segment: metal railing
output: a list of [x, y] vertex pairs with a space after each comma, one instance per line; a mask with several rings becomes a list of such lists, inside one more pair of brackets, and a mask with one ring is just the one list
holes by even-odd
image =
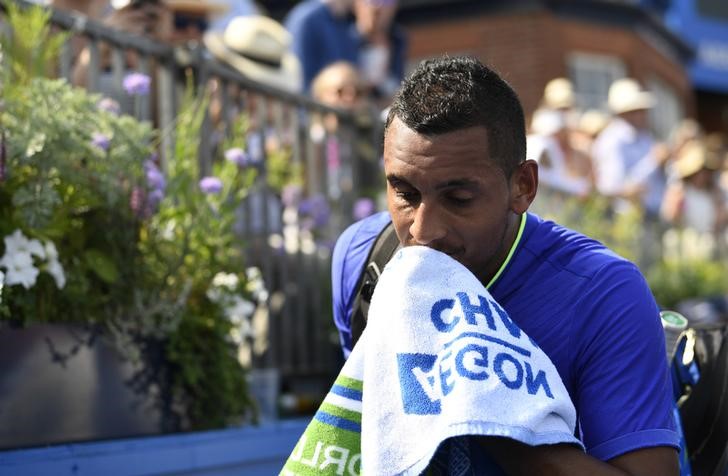
[[[280, 192], [267, 185], [266, 166], [262, 167], [248, 199], [241, 206], [240, 240], [244, 245], [249, 265], [259, 267], [270, 292], [266, 342], [258, 342], [252, 360], [253, 368], [277, 368], [283, 377], [333, 377], [340, 367], [338, 340], [331, 318], [330, 291], [330, 257], [332, 245], [339, 233], [352, 221], [353, 205], [359, 195], [360, 169], [354, 140], [368, 134], [375, 148], [381, 143], [379, 121], [373, 114], [362, 124], [361, 117], [323, 105], [303, 95], [290, 93], [252, 80], [212, 58], [201, 45], [175, 47], [113, 29], [80, 14], [54, 10], [51, 19], [53, 26], [71, 33], [60, 54], [57, 74], [71, 82], [117, 100], [124, 107], [128, 98], [122, 84], [128, 69], [127, 58], [130, 53], [136, 57], [134, 71], [152, 76], [153, 94], [139, 100], [127, 111], [142, 120], [151, 120], [158, 129], [164, 131], [160, 144], [160, 160], [163, 170], [174, 157], [175, 138], [173, 126], [188, 79], [191, 75], [198, 90], [215, 86], [215, 101], [218, 111], [208, 110], [202, 124], [199, 140], [199, 163], [201, 175], [207, 175], [223, 139], [235, 133], [231, 127], [242, 113], [249, 119], [246, 140], [250, 146], [256, 143], [262, 162], [266, 163], [268, 151], [266, 144], [273, 140], [290, 153], [290, 168], [302, 171], [304, 197], [321, 197], [330, 211], [328, 222], [311, 230], [303, 223], [285, 222]], [[80, 43], [88, 50], [88, 65], [80, 85], [74, 70]], [[336, 128], [321, 126], [327, 116], [336, 118]], [[0, 10], [11, 0], [0, 0]], [[21, 5], [31, 5], [23, 0], [14, 0]], [[102, 61], [103, 49], [109, 55]]]

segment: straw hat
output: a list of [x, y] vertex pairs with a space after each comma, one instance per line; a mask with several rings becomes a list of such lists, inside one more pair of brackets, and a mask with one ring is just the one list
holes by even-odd
[[578, 124], [578, 129], [586, 133], [591, 136], [596, 136], [605, 128], [609, 121], [609, 116], [601, 111], [594, 109], [589, 109], [580, 116]]
[[675, 171], [679, 178], [683, 179], [691, 176], [703, 169], [716, 170], [712, 155], [705, 145], [701, 141], [695, 140], [686, 144], [681, 150], [679, 155], [674, 163]]
[[550, 80], [545, 87], [543, 101], [545, 107], [556, 109], [574, 107], [574, 95], [573, 86], [570, 80], [561, 77]]
[[618, 114], [638, 110], [649, 109], [655, 105], [655, 100], [652, 94], [642, 89], [637, 81], [631, 78], [623, 78], [615, 81], [611, 84], [608, 94], [608, 104], [613, 113]]
[[223, 32], [215, 31], [206, 32], [202, 41], [213, 55], [253, 80], [292, 92], [297, 92], [301, 90], [302, 77], [300, 64], [297, 58], [289, 51], [290, 35], [281, 24], [267, 17], [258, 15], [236, 17], [231, 20]]

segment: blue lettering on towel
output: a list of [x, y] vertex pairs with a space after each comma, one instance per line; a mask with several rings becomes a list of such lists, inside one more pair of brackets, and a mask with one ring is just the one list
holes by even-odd
[[[397, 360], [403, 406], [406, 414], [441, 414], [441, 401], [454, 391], [457, 386], [466, 382], [478, 382], [494, 378], [507, 388], [528, 395], [544, 394], [547, 398], [554, 399], [545, 370], [533, 369], [532, 352], [528, 347], [528, 343], [537, 348], [537, 344], [530, 338], [524, 341], [522, 331], [499, 305], [483, 296], [478, 295], [478, 301], [475, 305], [466, 293], [458, 292], [455, 299], [440, 299], [431, 306], [430, 316], [432, 324], [440, 333], [449, 333], [456, 329], [460, 329], [451, 340], [444, 344], [439, 354], [411, 353], [397, 353]], [[483, 332], [498, 331], [499, 320], [505, 331], [495, 336]], [[458, 303], [461, 314], [456, 311]], [[516, 340], [511, 342], [509, 336]]]

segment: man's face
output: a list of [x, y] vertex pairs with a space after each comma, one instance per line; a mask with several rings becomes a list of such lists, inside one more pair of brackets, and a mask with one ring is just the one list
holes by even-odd
[[[478, 126], [430, 137], [420, 135], [406, 126], [397, 117], [387, 128], [384, 144], [384, 167], [387, 180], [387, 196], [388, 206], [398, 238], [404, 246], [423, 245], [446, 253], [464, 265], [485, 284], [495, 273], [507, 254], [517, 231], [517, 213], [524, 212], [531, 200], [523, 208], [521, 200], [514, 197], [522, 190], [517, 178], [507, 179], [504, 173], [490, 158], [486, 128]], [[513, 175], [520, 175], [518, 169]]]
[[394, 18], [397, 8], [397, 0], [354, 0], [354, 10], [357, 28], [363, 36], [372, 39], [378, 35], [386, 34]]
[[622, 114], [622, 117], [634, 127], [639, 130], [647, 130], [649, 127], [649, 120], [648, 111], [645, 109], [640, 109], [627, 112]]

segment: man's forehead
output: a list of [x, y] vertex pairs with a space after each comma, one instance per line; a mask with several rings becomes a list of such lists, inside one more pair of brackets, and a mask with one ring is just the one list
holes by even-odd
[[470, 161], [482, 159], [490, 162], [488, 135], [484, 126], [473, 126], [441, 133], [421, 133], [410, 128], [396, 117], [386, 129], [384, 139], [384, 157], [386, 162], [388, 155], [394, 154], [400, 156], [411, 154], [420, 155], [451, 156], [454, 160], [460, 156], [468, 157]]

